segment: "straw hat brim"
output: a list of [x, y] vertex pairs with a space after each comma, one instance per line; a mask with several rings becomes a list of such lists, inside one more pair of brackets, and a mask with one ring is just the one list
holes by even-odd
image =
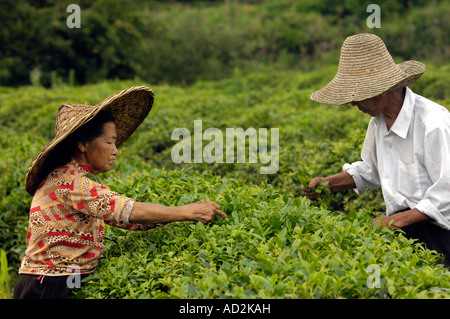
[[382, 39], [378, 35], [367, 33], [361, 33], [347, 37], [343, 43], [341, 48], [338, 69], [334, 78], [323, 88], [311, 94], [311, 99], [317, 102], [325, 104], [339, 105], [366, 100], [395, 90], [413, 83], [425, 72], [425, 65], [420, 62], [412, 60], [397, 64], [394, 61]]
[[388, 93], [397, 89], [411, 84], [418, 80], [425, 71], [425, 65], [419, 61], [410, 60], [396, 65], [389, 70], [381, 70], [375, 71], [371, 70], [356, 77], [336, 75], [325, 87], [311, 94], [311, 99], [320, 103], [334, 105], [342, 105], [356, 101], [360, 101], [372, 98], [384, 94]]
[[25, 189], [30, 195], [34, 195], [39, 185], [54, 167], [51, 166], [53, 162], [52, 158], [58, 156], [57, 148], [70, 134], [74, 133], [77, 129], [91, 120], [102, 110], [109, 111], [113, 115], [117, 135], [116, 146], [119, 147], [137, 128], [147, 116], [153, 106], [154, 94], [152, 90], [144, 86], [138, 86], [129, 88], [116, 93], [94, 106], [65, 104], [61, 105], [58, 111], [58, 114], [61, 108], [67, 108], [73, 111], [67, 125], [62, 128], [60, 133], [55, 133], [55, 137], [43, 148], [31, 162], [26, 174], [25, 183]]

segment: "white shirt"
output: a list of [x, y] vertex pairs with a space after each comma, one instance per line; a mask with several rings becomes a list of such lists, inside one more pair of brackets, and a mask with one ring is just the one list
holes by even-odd
[[343, 170], [349, 173], [353, 178], [356, 185], [355, 192], [361, 194], [367, 189], [375, 189], [381, 187], [386, 205], [386, 212], [388, 216], [407, 208], [416, 209], [433, 219], [434, 223], [450, 231], [450, 113], [442, 106], [414, 93], [406, 87], [406, 95], [400, 112], [389, 132], [387, 129], [384, 116], [380, 115], [371, 119], [367, 131], [361, 154], [362, 161], [344, 165]]

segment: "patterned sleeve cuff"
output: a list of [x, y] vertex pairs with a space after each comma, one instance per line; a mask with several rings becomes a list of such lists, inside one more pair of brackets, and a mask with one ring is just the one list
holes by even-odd
[[131, 199], [129, 199], [126, 203], [123, 210], [121, 215], [120, 216], [120, 222], [128, 225], [129, 224], [130, 224], [129, 220], [134, 204], [135, 201]]

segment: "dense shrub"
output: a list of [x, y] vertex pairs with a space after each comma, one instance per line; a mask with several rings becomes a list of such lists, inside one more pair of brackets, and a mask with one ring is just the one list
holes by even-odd
[[[299, 186], [313, 176], [340, 172], [342, 164], [358, 159], [369, 118], [350, 106], [330, 106], [317, 104], [309, 100], [310, 93], [324, 84], [333, 76], [336, 69], [334, 65], [312, 72], [263, 72], [244, 75], [236, 70], [231, 78], [220, 81], [206, 81], [187, 87], [148, 84], [156, 93], [154, 109], [136, 132], [120, 149], [115, 169], [101, 177], [106, 185], [138, 200], [174, 205], [191, 202], [202, 198], [217, 201], [230, 217], [225, 220], [219, 219], [207, 226], [191, 223], [170, 225], [143, 233], [130, 233], [108, 228], [107, 248], [98, 271], [88, 279], [89, 285], [78, 293], [80, 298], [195, 297], [284, 297], [290, 298], [379, 297], [447, 297], [447, 273], [435, 263], [436, 255], [418, 247], [395, 232], [374, 230], [369, 227], [372, 217], [383, 213], [383, 202], [379, 191], [368, 192], [359, 198], [351, 191], [334, 194], [312, 204], [303, 197]], [[111, 94], [130, 86], [144, 84], [139, 81], [109, 81], [91, 85], [47, 89], [38, 87], [0, 88], [0, 185], [0, 248], [7, 252], [12, 283], [25, 249], [25, 239], [31, 198], [23, 189], [25, 173], [29, 162], [53, 136], [57, 107], [64, 102], [95, 104]], [[174, 164], [171, 158], [171, 150], [177, 141], [171, 141], [171, 132], [178, 127], [184, 127], [192, 131], [195, 119], [203, 119], [203, 128], [280, 128], [280, 164], [277, 174], [263, 175], [258, 172], [262, 163], [252, 164]], [[427, 63], [427, 72], [411, 89], [448, 107], [450, 100], [447, 87], [448, 65], [436, 66]], [[381, 268], [381, 289], [367, 289], [368, 267], [373, 264]]]
[[92, 83], [112, 78], [131, 79], [137, 77], [149, 83], [178, 83], [190, 84], [199, 80], [219, 79], [231, 76], [236, 68], [246, 71], [264, 70], [267, 66], [283, 69], [297, 68], [309, 70], [334, 58], [346, 36], [360, 32], [374, 32], [384, 39], [394, 55], [402, 58], [429, 59], [438, 64], [448, 60], [450, 51], [447, 36], [449, 32], [449, 7], [445, 1], [384, 1], [380, 4], [382, 29], [369, 29], [366, 24], [368, 3], [354, 0], [340, 1], [329, 0], [317, 1], [268, 0], [264, 1], [198, 1], [172, 2], [108, 0], [76, 1], [81, 7], [81, 29], [70, 29], [66, 26], [67, 6], [75, 1], [60, 1], [2, 0], [0, 41], [3, 45], [0, 49], [0, 85], [14, 86], [32, 83], [53, 86], [63, 83]]
[[[143, 233], [139, 232], [132, 233], [109, 228], [107, 248], [98, 271], [86, 279], [85, 287], [76, 293], [78, 298], [362, 298], [392, 298], [447, 297], [446, 291], [450, 286], [448, 282], [448, 273], [434, 264], [436, 256], [394, 231], [370, 229], [370, 216], [363, 210], [346, 215], [311, 206], [304, 198], [289, 198], [268, 185], [253, 186], [243, 181], [232, 179], [224, 179], [207, 174], [196, 176], [187, 175], [182, 171], [167, 172], [151, 169], [145, 170], [145, 166], [136, 168], [136, 173], [124, 180], [120, 180], [121, 173], [117, 171], [108, 179], [115, 182], [114, 188], [127, 195], [143, 200], [172, 205], [184, 204], [201, 199], [217, 201], [228, 215], [227, 219], [218, 218], [213, 224], [189, 223], [175, 223]], [[371, 270], [370, 266], [380, 268], [380, 289], [369, 286]]]

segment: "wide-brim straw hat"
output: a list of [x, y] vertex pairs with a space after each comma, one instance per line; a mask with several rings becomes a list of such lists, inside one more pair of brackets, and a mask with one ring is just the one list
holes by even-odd
[[312, 93], [311, 99], [319, 103], [335, 105], [341, 105], [356, 101], [361, 101], [394, 91], [399, 88], [404, 87], [416, 81], [425, 71], [425, 65], [420, 62], [412, 60], [397, 64], [394, 61], [381, 38], [373, 34], [363, 33], [348, 37], [344, 42], [341, 49], [339, 63], [337, 72], [334, 78], [322, 89]]
[[32, 161], [26, 172], [25, 189], [29, 194], [33, 195], [40, 184], [54, 167], [54, 158], [60, 156], [58, 146], [80, 127], [90, 121], [102, 110], [108, 111], [113, 115], [117, 135], [116, 146], [119, 147], [137, 128], [147, 116], [153, 106], [154, 94], [152, 90], [144, 86], [138, 86], [129, 88], [116, 93], [94, 106], [78, 104], [62, 104], [58, 109], [55, 127], [55, 136], [38, 154]]

